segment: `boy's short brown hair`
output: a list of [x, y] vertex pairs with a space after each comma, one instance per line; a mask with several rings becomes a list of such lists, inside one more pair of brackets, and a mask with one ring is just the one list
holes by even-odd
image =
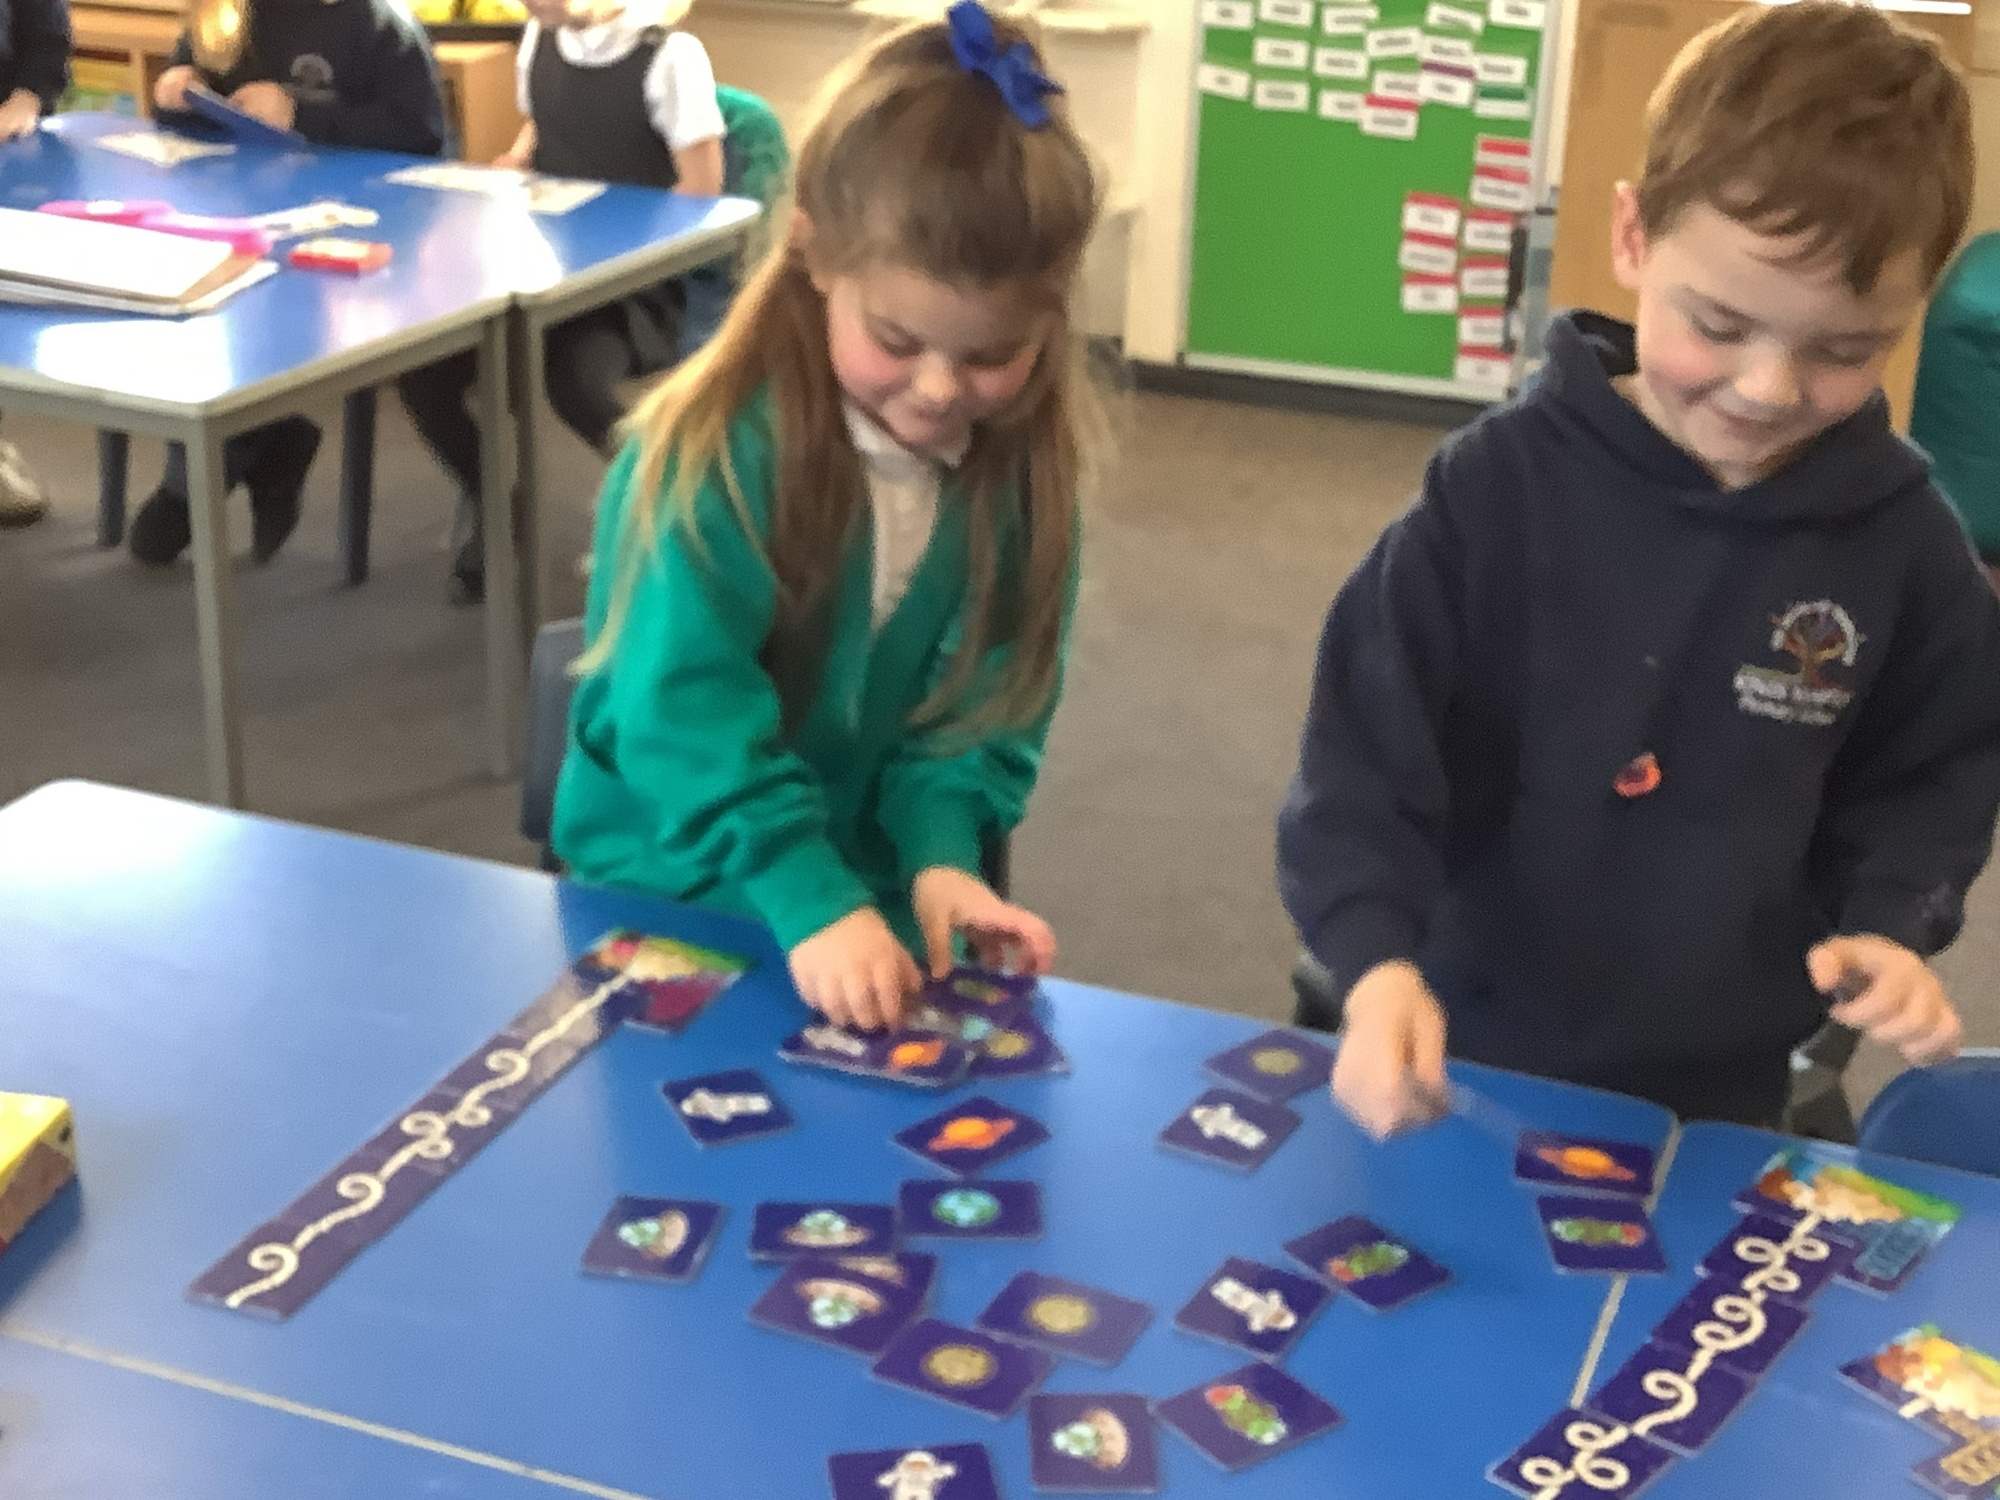
[[1868, 5], [1831, 0], [1799, 0], [1791, 4], [1755, 5], [1700, 34], [1681, 51], [1647, 104], [1647, 152], [1636, 192], [1640, 221], [1649, 237], [1667, 233], [1685, 209], [1704, 203], [1738, 222], [1774, 235], [1810, 235], [1811, 254], [1834, 252], [1856, 294], [1872, 291], [1885, 263], [1907, 249], [1919, 250], [1926, 287], [1936, 279], [1964, 232], [1973, 189], [1974, 157], [1969, 99], [1959, 73], [1935, 42]]

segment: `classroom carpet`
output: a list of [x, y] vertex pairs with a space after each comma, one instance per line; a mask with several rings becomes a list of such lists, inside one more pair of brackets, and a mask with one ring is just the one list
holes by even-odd
[[[1327, 601], [1382, 527], [1405, 505], [1441, 432], [1433, 427], [1126, 391], [1111, 396], [1118, 447], [1088, 517], [1085, 580], [1065, 693], [1038, 790], [1013, 851], [1016, 895], [1054, 923], [1066, 977], [1275, 1020], [1289, 1015], [1295, 942], [1273, 890], [1272, 819], [1294, 761], [1318, 628]], [[446, 482], [389, 399], [379, 429], [372, 576], [361, 588], [341, 587], [335, 531], [338, 411], [315, 412], [329, 429], [299, 532], [269, 568], [249, 565], [247, 504], [233, 499], [249, 794], [255, 811], [481, 858], [532, 864], [537, 852], [515, 832], [519, 788], [485, 773], [481, 617], [444, 604], [452, 505]], [[0, 534], [0, 802], [54, 778], [83, 777], [197, 799], [204, 794], [190, 565], [155, 571], [95, 546], [96, 448], [88, 430], [10, 415], [2, 428], [50, 483], [56, 509], [39, 527]], [[598, 463], [578, 442], [543, 420], [546, 583], [551, 614], [577, 612]], [[1975, 888], [1966, 936], [1941, 962], [1976, 1043], [2000, 1044], [2000, 879]], [[1857, 1102], [1896, 1069], [1893, 1056], [1865, 1047], [1849, 1077]], [[158, 474], [159, 445], [133, 443], [133, 507]]]

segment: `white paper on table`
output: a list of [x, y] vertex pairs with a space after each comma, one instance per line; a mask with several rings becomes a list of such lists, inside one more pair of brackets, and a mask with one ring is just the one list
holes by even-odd
[[1362, 133], [1374, 137], [1407, 141], [1417, 139], [1419, 121], [1418, 108], [1390, 101], [1380, 100], [1372, 96], [1364, 102], [1359, 124]]
[[1402, 281], [1401, 304], [1404, 312], [1424, 314], [1454, 314], [1458, 306], [1458, 289], [1450, 277], [1411, 276]]
[[499, 194], [519, 190], [527, 179], [526, 174], [517, 170], [464, 163], [434, 163], [407, 167], [385, 174], [383, 181], [395, 185]]
[[237, 149], [233, 144], [198, 141], [157, 132], [137, 131], [98, 137], [93, 144], [159, 166], [174, 166], [184, 161], [233, 154]]
[[1261, 110], [1292, 112], [1307, 112], [1311, 107], [1311, 90], [1307, 83], [1275, 80], [1258, 80], [1255, 85], [1253, 100], [1254, 107]]
[[1399, 246], [1398, 265], [1400, 269], [1414, 273], [1449, 276], [1457, 270], [1458, 252], [1455, 239], [1441, 239], [1417, 235], [1406, 235]]
[[1541, 31], [1546, 25], [1547, 7], [1545, 0], [1489, 0], [1488, 19], [1492, 25]]
[[1475, 299], [1504, 301], [1509, 291], [1509, 268], [1506, 261], [1482, 261], [1468, 260], [1459, 273], [1459, 284], [1462, 295], [1468, 299]]
[[1369, 92], [1376, 98], [1393, 100], [1414, 104], [1423, 102], [1419, 76], [1415, 72], [1382, 70], [1374, 73]]
[[338, 229], [371, 227], [379, 222], [380, 215], [373, 210], [332, 200], [321, 200], [310, 204], [252, 216], [246, 222], [265, 231], [276, 239], [286, 239]]
[[1434, 0], [1427, 8], [1425, 24], [1428, 28], [1439, 29], [1449, 27], [1471, 32], [1476, 35], [1483, 32], [1486, 22], [1485, 16], [1478, 11], [1446, 3], [1442, 0]]
[[536, 177], [525, 184], [529, 212], [542, 216], [561, 216], [595, 199], [606, 191], [606, 184], [594, 181]]
[[1253, 61], [1258, 67], [1304, 70], [1310, 65], [1311, 47], [1307, 41], [1258, 36], [1253, 45]]
[[1475, 91], [1473, 80], [1468, 71], [1438, 65], [1426, 65], [1420, 74], [1420, 97], [1423, 102], [1461, 108], [1469, 107], [1473, 102]]
[[1509, 87], [1525, 87], [1528, 73], [1527, 58], [1508, 54], [1478, 53], [1473, 58], [1476, 79], [1482, 85]]
[[53, 214], [0, 208], [0, 275], [12, 280], [164, 302], [180, 300], [236, 254], [227, 243]]
[[1320, 91], [1318, 98], [1318, 113], [1320, 118], [1349, 123], [1358, 123], [1361, 117], [1365, 96], [1357, 91], [1327, 89]]
[[1512, 360], [1504, 351], [1496, 349], [1487, 350], [1461, 349], [1455, 362], [1455, 378], [1464, 383], [1504, 389], [1512, 376]]
[[1502, 96], [1495, 96], [1481, 93], [1475, 100], [1473, 113], [1477, 118], [1512, 120], [1526, 120], [1532, 118], [1532, 108], [1528, 99]]
[[1216, 64], [1203, 63], [1198, 69], [1197, 85], [1200, 92], [1218, 97], [1241, 101], [1250, 100], [1252, 83], [1251, 76], [1248, 71]]
[[1461, 312], [1458, 323], [1458, 338], [1461, 346], [1498, 347], [1504, 344], [1506, 336], [1506, 319], [1503, 311]]
[[1357, 49], [1318, 47], [1314, 54], [1314, 73], [1321, 77], [1357, 81], [1366, 80], [1369, 74], [1370, 63], [1366, 53]]
[[1203, 25], [1207, 28], [1246, 31], [1254, 29], [1255, 9], [1250, 0], [1203, 0], [1201, 15]]
[[1260, 19], [1267, 23], [1309, 28], [1314, 23], [1316, 8], [1314, 0], [1259, 0], [1258, 11]]
[[1411, 193], [1406, 197], [1400, 226], [1407, 233], [1452, 237], [1459, 233], [1462, 215], [1457, 200], [1434, 194]]
[[1375, 30], [1368, 33], [1366, 47], [1369, 56], [1373, 58], [1414, 57], [1419, 53], [1422, 36], [1420, 29], [1415, 27], [1400, 27]]
[[1324, 34], [1364, 36], [1379, 19], [1379, 8], [1374, 5], [1358, 5], [1340, 4], [1324, 6], [1321, 13], [1321, 29]]
[[1467, 213], [1464, 225], [1462, 241], [1466, 250], [1488, 253], [1511, 254], [1513, 229], [1516, 221], [1513, 215], [1489, 210], [1474, 209]]

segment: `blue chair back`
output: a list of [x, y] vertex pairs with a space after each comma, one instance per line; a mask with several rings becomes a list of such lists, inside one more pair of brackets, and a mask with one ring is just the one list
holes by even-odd
[[1971, 1049], [1950, 1061], [1933, 1067], [1907, 1070], [1890, 1081], [1869, 1106], [1860, 1122], [1858, 1143], [1861, 1149], [1992, 1176], [2000, 1176], [2000, 1049]]

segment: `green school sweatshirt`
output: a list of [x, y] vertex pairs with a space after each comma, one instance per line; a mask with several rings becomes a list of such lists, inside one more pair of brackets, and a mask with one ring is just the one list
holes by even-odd
[[[967, 739], [911, 728], [910, 715], [941, 679], [959, 640], [968, 582], [966, 506], [947, 473], [932, 537], [904, 596], [878, 633], [871, 624], [872, 527], [862, 524], [835, 586], [822, 678], [793, 734], [786, 736], [778, 687], [760, 660], [776, 614], [776, 582], [742, 527], [716, 472], [695, 493], [696, 548], [681, 527], [663, 527], [658, 550], [641, 574], [610, 661], [577, 684], [554, 810], [553, 845], [577, 879], [710, 906], [763, 920], [786, 950], [863, 905], [877, 905], [907, 944], [922, 950], [909, 902], [912, 877], [935, 864], [979, 873], [982, 835], [1016, 827], [1035, 781], [1054, 702], [1036, 723]], [[606, 477], [597, 520], [585, 629], [592, 642], [603, 628], [632, 493], [637, 447], [629, 444]], [[776, 467], [768, 405], [761, 396], [733, 420], [727, 438], [731, 463], [760, 533], [768, 530]], [[1004, 644], [986, 653], [970, 701], [996, 681], [1009, 656]]]

